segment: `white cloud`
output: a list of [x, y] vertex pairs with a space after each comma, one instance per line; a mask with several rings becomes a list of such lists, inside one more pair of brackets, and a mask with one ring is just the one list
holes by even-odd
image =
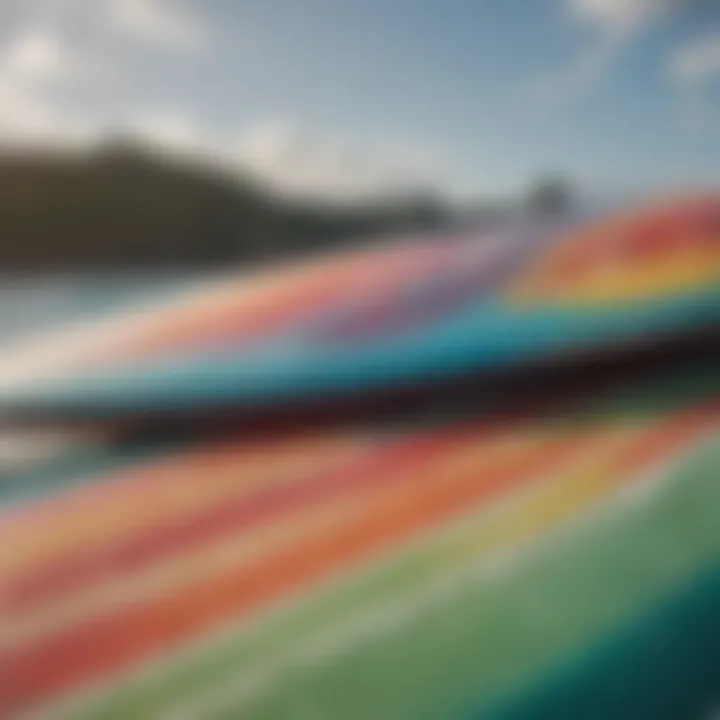
[[92, 74], [90, 68], [97, 68], [97, 64], [84, 62], [82, 57], [74, 51], [52, 24], [30, 24], [21, 28], [0, 51], [0, 130], [5, 137], [13, 140], [50, 138], [54, 140], [66, 134], [70, 141], [86, 130], [86, 123], [80, 118], [74, 117], [70, 111], [55, 99], [57, 89], [68, 87], [79, 81], [86, 81]]
[[53, 102], [37, 91], [0, 74], [0, 138], [17, 143], [27, 142], [36, 143], [61, 143], [66, 145], [92, 140], [97, 130], [88, 118], [74, 112], [70, 109]]
[[129, 38], [165, 47], [186, 50], [193, 50], [202, 46], [206, 40], [207, 29], [200, 19], [189, 11], [188, 7], [175, 0], [111, 0], [107, 6], [109, 26], [114, 32]]
[[0, 130], [6, 135], [15, 135], [20, 131], [32, 134], [44, 131], [51, 124], [51, 114], [48, 108], [36, 97], [11, 81], [7, 78], [0, 76]]
[[684, 85], [692, 85], [706, 82], [720, 75], [720, 33], [703, 38], [681, 48], [677, 51], [671, 59], [669, 68], [671, 76], [674, 80]]
[[30, 28], [14, 37], [0, 52], [0, 72], [13, 77], [18, 81], [32, 83], [51, 83], [77, 80], [89, 77], [92, 68], [97, 66], [71, 49], [69, 43], [65, 42], [59, 34], [47, 28]]
[[180, 111], [163, 109], [139, 113], [127, 123], [128, 130], [137, 136], [146, 139], [158, 148], [175, 152], [208, 152], [209, 149], [200, 129], [192, 118]]
[[430, 186], [437, 179], [438, 167], [432, 160], [431, 153], [421, 152], [404, 144], [382, 144], [390, 147], [349, 150], [340, 144], [319, 140], [284, 121], [269, 120], [255, 124], [243, 135], [234, 154], [239, 164], [250, 169], [280, 192], [289, 195], [344, 202], [372, 200], [383, 198], [400, 198], [419, 188]]
[[368, 148], [348, 148], [342, 143], [319, 138], [286, 121], [274, 119], [257, 122], [235, 137], [213, 132], [195, 121], [191, 115], [178, 109], [147, 110], [132, 117], [123, 126], [135, 137], [150, 142], [155, 149], [212, 163], [231, 172], [250, 173], [284, 197], [349, 204], [383, 200], [400, 200], [418, 190], [436, 185], [441, 178], [441, 165], [429, 150], [403, 143], [380, 142]]
[[204, 5], [199, 0], [0, 0], [0, 11], [8, 14], [3, 18], [7, 24], [9, 19], [19, 27], [33, 26], [61, 30], [78, 21], [97, 39], [110, 36], [118, 36], [168, 49], [195, 49], [204, 43], [209, 32], [208, 25], [197, 11]]
[[690, 0], [565, 0], [565, 12], [575, 23], [585, 25], [595, 32], [596, 37], [585, 53], [567, 70], [535, 84], [532, 89], [534, 98], [544, 104], [555, 105], [572, 99], [592, 88], [610, 72], [626, 47], [638, 36], [655, 23], [667, 18], [675, 11], [688, 4]]
[[295, 148], [297, 141], [294, 129], [285, 121], [273, 119], [259, 122], [251, 127], [240, 140], [239, 151], [248, 162], [258, 167], [266, 166], [268, 167], [282, 163], [291, 162], [296, 152]]
[[[133, 78], [127, 62], [128, 42], [141, 43], [159, 52], [170, 50], [190, 50], [200, 47], [207, 35], [208, 27], [191, 13], [182, 0], [0, 0], [0, 10], [6, 31], [4, 42], [0, 41], [0, 134], [6, 139], [60, 137], [65, 133], [69, 139], [98, 132], [103, 124], [98, 116], [92, 121], [95, 91], [105, 91], [114, 78], [126, 75], [126, 87], [131, 87]], [[172, 120], [166, 112], [164, 117], [144, 118], [148, 135], [169, 136], [178, 144], [189, 131], [178, 119]], [[118, 47], [117, 39], [125, 41]], [[75, 109], [70, 104], [72, 97]]]
[[593, 24], [606, 32], [626, 34], [641, 29], [684, 3], [679, 0], [569, 0], [569, 12], [580, 20]]

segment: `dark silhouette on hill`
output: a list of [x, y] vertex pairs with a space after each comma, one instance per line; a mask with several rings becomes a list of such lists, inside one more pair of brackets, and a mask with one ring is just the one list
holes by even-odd
[[277, 255], [293, 255], [323, 247], [333, 247], [365, 235], [433, 229], [443, 226], [450, 217], [441, 200], [429, 193], [420, 193], [387, 204], [349, 208], [281, 200], [256, 180], [200, 162], [160, 155], [132, 143], [118, 142], [84, 154], [6, 151], [0, 154], [0, 273], [35, 270], [120, 269], [186, 266], [197, 267], [256, 261]]

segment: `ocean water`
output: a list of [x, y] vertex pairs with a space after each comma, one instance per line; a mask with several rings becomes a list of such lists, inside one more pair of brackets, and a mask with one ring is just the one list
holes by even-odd
[[44, 331], [61, 324], [90, 318], [171, 295], [206, 277], [199, 274], [174, 272], [158, 274], [90, 274], [66, 276], [46, 276], [0, 277], [0, 350], [28, 337], [40, 335]]

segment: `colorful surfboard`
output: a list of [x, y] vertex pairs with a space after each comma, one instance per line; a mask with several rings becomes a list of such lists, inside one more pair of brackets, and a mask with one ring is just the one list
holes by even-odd
[[720, 320], [720, 200], [704, 198], [567, 230], [535, 227], [511, 230], [492, 237], [449, 237], [388, 246], [207, 286], [160, 307], [143, 308], [131, 315], [60, 330], [54, 336], [7, 353], [0, 365], [0, 409], [98, 417], [224, 408], [281, 406], [425, 383], [452, 375], [492, 372], [610, 348], [659, 336], [711, 327]]
[[157, 719], [167, 717], [287, 720], [309, 714], [327, 718], [586, 717], [696, 717], [710, 708], [720, 686], [720, 639], [716, 610], [720, 595], [719, 485], [720, 379], [717, 363], [701, 363], [681, 373], [626, 385], [553, 410], [391, 427], [345, 428], [250, 440], [243, 433], [196, 442], [106, 449], [67, 464], [6, 478], [0, 487], [0, 715], [8, 717]]
[[[720, 372], [717, 331], [720, 320], [720, 202], [705, 198], [567, 230], [537, 227], [492, 238], [455, 238], [395, 244], [248, 278], [230, 279], [108, 321], [96, 320], [1, 354], [0, 505], [0, 717], [82, 720], [377, 718], [422, 720], [486, 718], [576, 720], [712, 717], [720, 705], [720, 511]], [[423, 391], [412, 413], [365, 418], [354, 411], [324, 423], [302, 412], [293, 424], [262, 427], [247, 407], [296, 408], [296, 401], [366, 394], [410, 382]], [[164, 425], [169, 415], [223, 408], [222, 421]], [[434, 382], [467, 373], [474, 380], [456, 395], [430, 392]], [[567, 371], [539, 377], [530, 371], [545, 359], [563, 359]], [[620, 345], [652, 348], [620, 362], [607, 360]], [[510, 367], [523, 371], [492, 392], [495, 371]], [[28, 408], [58, 424], [27, 425]], [[68, 417], [108, 421], [67, 426]]]

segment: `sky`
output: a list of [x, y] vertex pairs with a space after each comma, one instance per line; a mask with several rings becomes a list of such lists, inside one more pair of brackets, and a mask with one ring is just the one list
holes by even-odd
[[561, 174], [598, 196], [661, 192], [720, 185], [720, 3], [715, 0], [0, 0], [0, 142], [82, 144], [113, 133], [131, 132], [173, 152], [200, 154], [251, 172], [281, 191], [325, 197], [363, 197], [400, 188], [432, 187], [457, 198], [499, 197], [522, 190], [544, 173]]

